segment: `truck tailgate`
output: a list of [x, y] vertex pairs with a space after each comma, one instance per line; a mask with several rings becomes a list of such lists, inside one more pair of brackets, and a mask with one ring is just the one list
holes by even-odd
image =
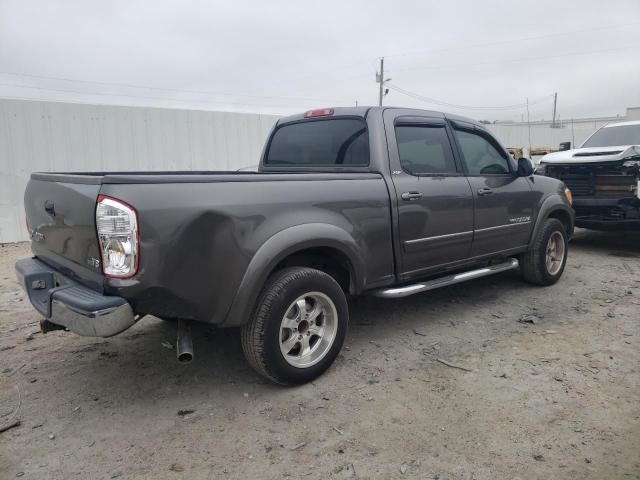
[[34, 255], [43, 261], [57, 267], [67, 275], [98, 290], [102, 290], [101, 256], [95, 226], [95, 216], [96, 202], [101, 186], [99, 177], [85, 175], [43, 174], [33, 174], [25, 191], [25, 208], [27, 224], [32, 241], [32, 248]]

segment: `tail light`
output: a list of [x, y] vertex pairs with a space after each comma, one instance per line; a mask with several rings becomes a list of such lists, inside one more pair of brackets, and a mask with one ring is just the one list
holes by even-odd
[[135, 209], [123, 202], [107, 196], [99, 196], [96, 209], [96, 224], [102, 259], [102, 267], [105, 275], [118, 278], [129, 278], [137, 273], [139, 257], [138, 246], [138, 221]]

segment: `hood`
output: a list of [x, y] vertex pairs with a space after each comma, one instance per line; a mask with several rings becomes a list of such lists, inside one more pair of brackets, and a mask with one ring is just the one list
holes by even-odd
[[640, 145], [627, 145], [625, 146], [617, 146], [597, 147], [581, 148], [563, 151], [555, 152], [545, 155], [540, 161], [540, 163], [555, 164], [572, 164], [602, 162], [614, 162], [623, 160], [632, 157], [640, 156]]

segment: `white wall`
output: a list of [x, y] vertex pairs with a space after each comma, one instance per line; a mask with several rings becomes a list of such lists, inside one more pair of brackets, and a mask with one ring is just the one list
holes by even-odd
[[[625, 118], [613, 118], [609, 119], [577, 120], [573, 122], [564, 120], [560, 128], [551, 128], [549, 122], [531, 123], [531, 147], [558, 147], [561, 142], [572, 142], [572, 147], [577, 147], [597, 129], [604, 125], [617, 121], [623, 121]], [[512, 147], [516, 148], [529, 147], [529, 129], [526, 123], [517, 123], [511, 124], [491, 124], [485, 125], [502, 143], [506, 147]]]
[[[31, 172], [38, 171], [183, 170], [234, 170], [244, 166], [257, 165], [264, 142], [277, 117], [268, 115], [139, 107], [106, 106], [0, 99], [0, 243], [27, 240], [23, 208], [23, 192]], [[549, 122], [531, 123], [531, 146], [557, 147], [560, 142], [571, 141], [578, 146], [596, 129], [609, 122], [623, 118], [583, 120], [563, 122], [562, 128], [550, 128]], [[529, 130], [526, 123], [486, 125], [506, 147], [524, 147], [529, 145]]]
[[244, 166], [257, 165], [264, 142], [277, 117], [268, 115], [136, 107], [106, 106], [0, 99], [0, 243], [27, 240], [23, 207], [23, 195], [30, 173], [36, 171], [102, 171], [125, 170], [234, 170]]
[[635, 121], [640, 120], [640, 107], [632, 107], [626, 109], [626, 119], [630, 121]]

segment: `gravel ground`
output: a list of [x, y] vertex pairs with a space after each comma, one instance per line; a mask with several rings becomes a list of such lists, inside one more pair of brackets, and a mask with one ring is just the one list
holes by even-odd
[[[314, 383], [293, 389], [270, 385], [250, 369], [243, 359], [237, 331], [200, 328], [195, 332], [195, 361], [187, 366], [177, 364], [174, 351], [175, 325], [147, 317], [125, 333], [110, 339], [84, 338], [63, 332], [38, 333], [38, 317], [15, 282], [13, 268], [14, 260], [29, 255], [28, 244], [0, 246], [0, 430], [19, 419], [20, 425], [0, 433], [0, 478], [59, 479], [165, 479], [341, 478], [498, 479], [640, 478], [640, 235], [578, 232], [572, 243], [566, 273], [556, 286], [543, 288], [526, 285], [512, 272], [399, 300], [359, 298], [351, 302], [351, 327], [345, 348], [332, 368]], [[440, 360], [471, 370], [449, 367]]]

